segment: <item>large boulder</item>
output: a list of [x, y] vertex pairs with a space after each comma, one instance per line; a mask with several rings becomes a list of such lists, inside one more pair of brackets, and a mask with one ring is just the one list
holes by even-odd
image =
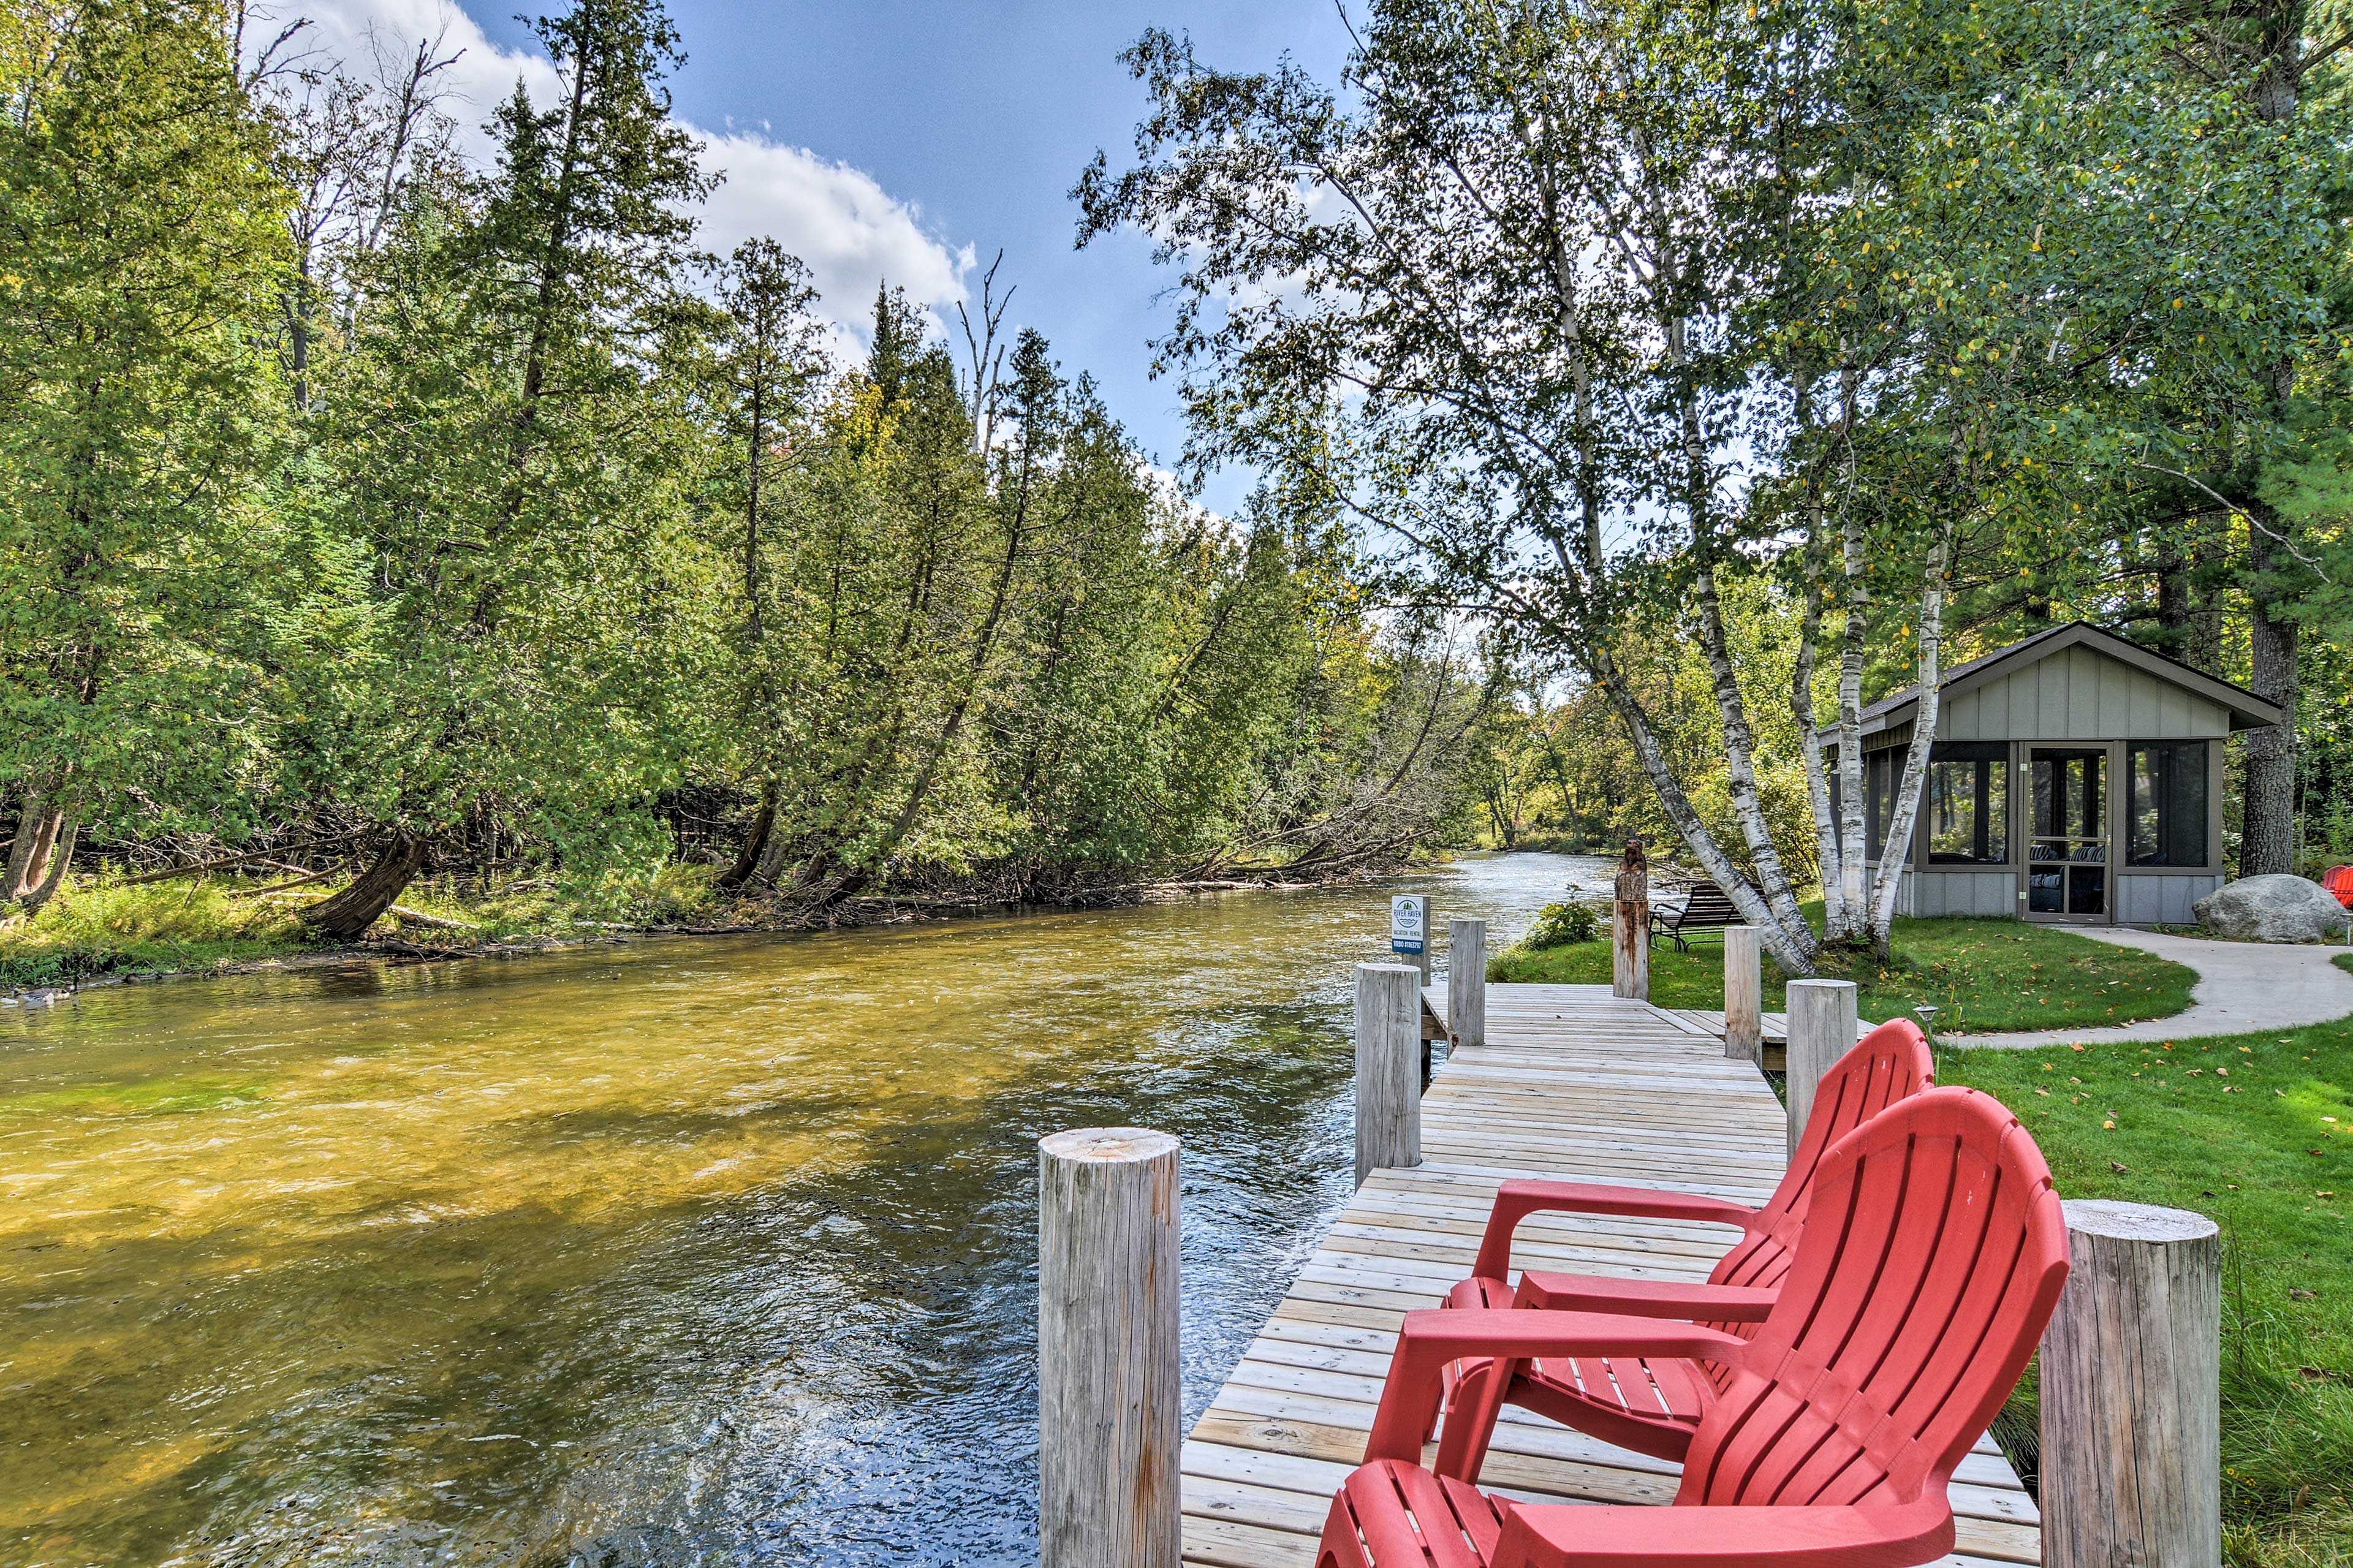
[[2232, 881], [2193, 905], [2200, 925], [2211, 934], [2225, 938], [2273, 942], [2331, 942], [2345, 940], [2353, 916], [2317, 883], [2289, 874], [2266, 874]]

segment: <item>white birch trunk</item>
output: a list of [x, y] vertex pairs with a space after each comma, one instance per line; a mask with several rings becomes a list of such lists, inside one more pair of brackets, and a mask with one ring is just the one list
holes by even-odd
[[[1807, 503], [1807, 533], [1803, 550], [1803, 609], [1790, 689], [1791, 709], [1800, 742], [1818, 860], [1818, 874], [1824, 901], [1824, 942], [1845, 941], [1852, 934], [1852, 921], [1841, 875], [1841, 858], [1839, 829], [1825, 767], [1823, 743], [1816, 715], [1814, 682], [1819, 667], [1825, 594], [1823, 581], [1823, 510], [1818, 496]], [[1800, 424], [1811, 421], [1810, 379], [1805, 379], [1797, 388]]]
[[1908, 866], [1910, 847], [1927, 761], [1935, 739], [1939, 710], [1941, 626], [1953, 530], [1948, 526], [1940, 532], [1928, 555], [1920, 600], [1916, 716], [1873, 888], [1869, 932], [1874, 949], [1883, 955], [1887, 951], [1901, 879]]
[[1814, 949], [1812, 934], [1800, 910], [1770, 834], [1754, 767], [1754, 742], [1723, 623], [1720, 600], [1712, 567], [1703, 565], [1695, 581], [1701, 615], [1703, 647], [1711, 671], [1726, 755], [1731, 806], [1757, 871], [1767, 902], [1785, 932], [1803, 931], [1810, 958]]
[[1704, 870], [1724, 889], [1746, 923], [1758, 929], [1761, 943], [1786, 973], [1795, 978], [1813, 973], [1814, 935], [1800, 919], [1799, 934], [1788, 931], [1724, 853], [1673, 775], [1654, 731], [1613, 660], [1605, 650], [1588, 649], [1586, 664], [1628, 731], [1638, 760], [1683, 843]]

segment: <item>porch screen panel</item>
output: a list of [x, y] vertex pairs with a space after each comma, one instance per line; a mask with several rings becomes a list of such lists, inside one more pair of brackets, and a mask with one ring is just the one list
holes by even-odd
[[1932, 751], [1925, 802], [1929, 860], [1938, 864], [2003, 864], [2009, 860], [2007, 811], [2008, 747], [1999, 744], [1939, 742]]
[[2209, 862], [2208, 741], [2132, 742], [2126, 751], [2129, 837], [2127, 861], [2133, 866], [2204, 868]]

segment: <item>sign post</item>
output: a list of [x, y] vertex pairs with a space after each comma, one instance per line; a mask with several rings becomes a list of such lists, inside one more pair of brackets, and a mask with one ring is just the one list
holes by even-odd
[[1421, 987], [1427, 987], [1431, 980], [1431, 954], [1430, 951], [1430, 900], [1427, 895], [1398, 895], [1392, 898], [1390, 941], [1392, 953], [1414, 964], [1419, 971]]

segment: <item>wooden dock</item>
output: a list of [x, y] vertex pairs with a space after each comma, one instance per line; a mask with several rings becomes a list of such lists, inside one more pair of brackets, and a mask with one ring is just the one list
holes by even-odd
[[[1670, 1187], [1756, 1204], [1768, 1194], [1785, 1164], [1786, 1122], [1780, 1102], [1754, 1068], [1723, 1058], [1722, 1024], [1610, 996], [1608, 986], [1490, 985], [1485, 1046], [1460, 1048], [1440, 1067], [1423, 1101], [1423, 1164], [1375, 1173], [1335, 1223], [1193, 1431], [1183, 1455], [1184, 1562], [1223, 1568], [1310, 1568], [1333, 1490], [1362, 1454], [1403, 1312], [1436, 1305], [1469, 1272], [1494, 1191], [1504, 1178], [1530, 1175]], [[1673, 1494], [1677, 1467], [1588, 1438], [1525, 1411], [1507, 1408], [1482, 1479], [1489, 1488], [1522, 1500], [1560, 1502], [1665, 1503]], [[1521, 1226], [1514, 1266], [1674, 1279], [1701, 1280], [1733, 1237], [1723, 1228], [1651, 1220], [1546, 1215]], [[1989, 1440], [1963, 1463], [1952, 1490], [1959, 1533], [1951, 1566], [2040, 1562], [2039, 1516], [2012, 1469]], [[1442, 1016], [1443, 990], [1427, 994]]]

